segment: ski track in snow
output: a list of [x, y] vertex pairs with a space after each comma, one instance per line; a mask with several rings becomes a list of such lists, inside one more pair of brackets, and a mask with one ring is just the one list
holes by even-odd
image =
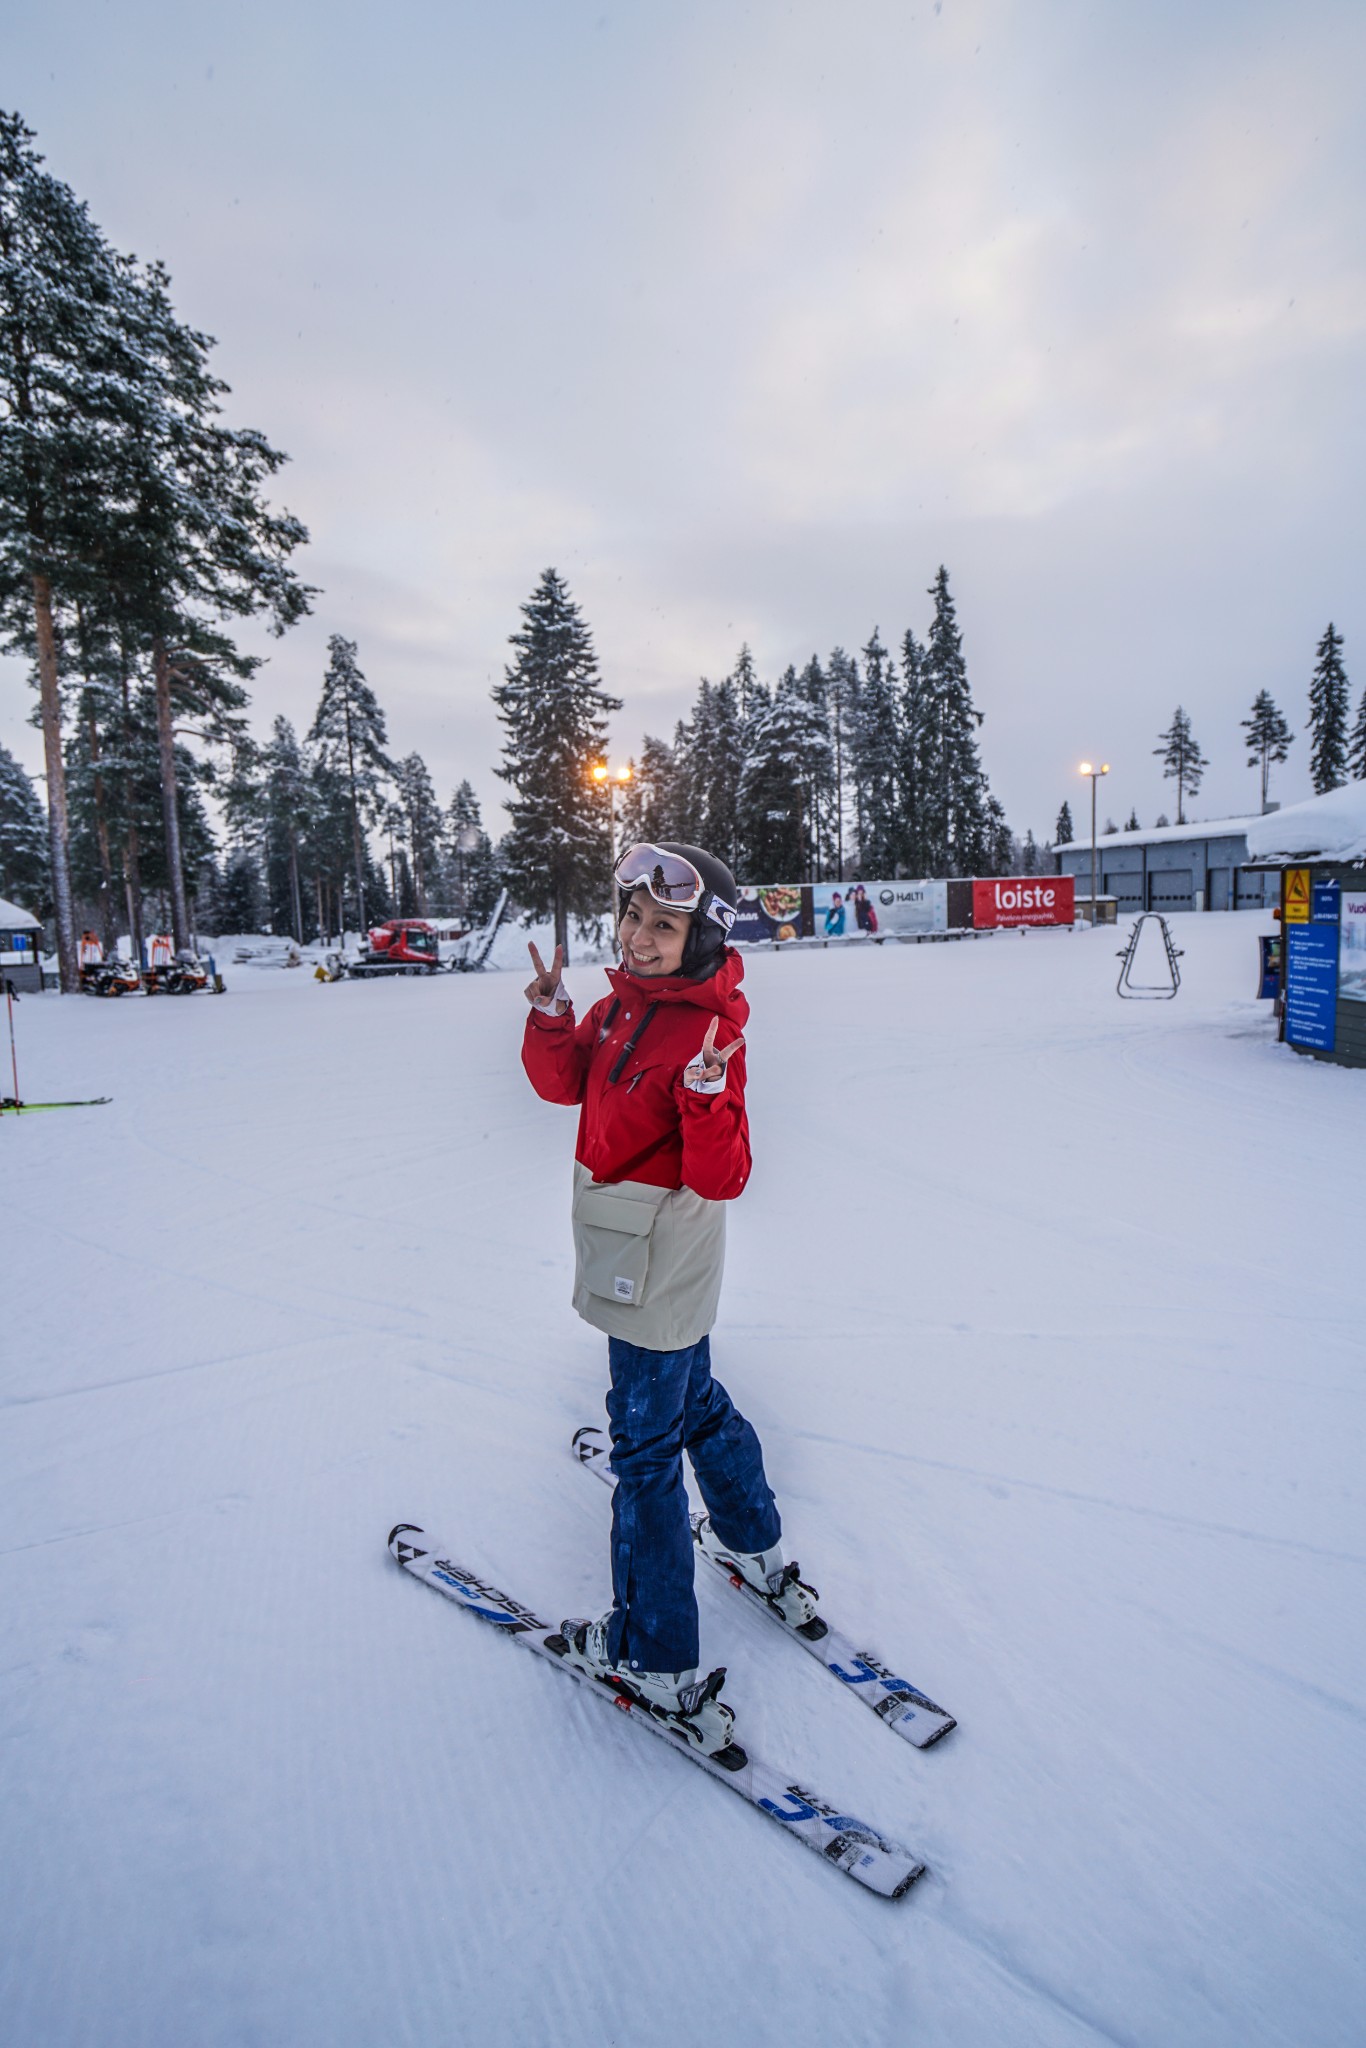
[[[428, 1521], [492, 1580], [557, 1618], [605, 1604], [608, 1501], [568, 1456], [573, 1427], [603, 1419], [604, 1347], [568, 1310], [570, 1114], [534, 1102], [518, 1064], [521, 972], [329, 987], [277, 969], [233, 967], [223, 1001], [24, 1004], [17, 1014], [23, 1087], [33, 1097], [112, 1093], [110, 1108], [0, 1124], [7, 1299], [0, 1350], [0, 1917], [0, 2030], [7, 2048], [426, 2048], [507, 2043], [999, 2048], [1357, 2048], [1366, 1983], [1357, 1912], [1366, 1860], [1366, 1646], [1361, 1621], [1366, 1440], [1359, 1241], [1366, 1078], [1296, 1059], [1251, 997], [1259, 915], [1176, 918], [1184, 981], [1173, 1004], [1122, 1005], [1113, 993], [1121, 931], [750, 958], [754, 1183], [734, 1212], [715, 1367], [762, 1433], [788, 1542], [839, 1623], [959, 1716], [959, 1730], [924, 1755], [901, 1745], [710, 1574], [698, 1575], [705, 1658], [727, 1664], [742, 1738], [926, 1856], [931, 1873], [897, 1906], [867, 1897], [638, 1731], [398, 1573], [383, 1546], [394, 1520]], [[600, 969], [570, 968], [581, 1004], [599, 993]]]

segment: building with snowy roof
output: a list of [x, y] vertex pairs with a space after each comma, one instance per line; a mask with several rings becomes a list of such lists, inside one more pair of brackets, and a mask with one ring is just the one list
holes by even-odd
[[1281, 1037], [1298, 1051], [1342, 1065], [1366, 1066], [1366, 783], [1363, 779], [1255, 821], [1249, 833], [1249, 854], [1275, 881], [1279, 893], [1284, 939], [1284, 994], [1281, 1006]]
[[42, 974], [39, 952], [42, 930], [39, 919], [13, 903], [0, 898], [0, 980], [8, 980], [16, 994], [42, 991]]
[[[1250, 827], [1264, 821], [1243, 817], [1101, 834], [1096, 839], [1096, 875], [1099, 895], [1114, 898], [1118, 913], [1152, 911], [1264, 909], [1276, 902], [1276, 883], [1260, 871], [1248, 871]], [[1078, 897], [1090, 894], [1092, 846], [1090, 837], [1054, 848], [1056, 871], [1076, 878]]]

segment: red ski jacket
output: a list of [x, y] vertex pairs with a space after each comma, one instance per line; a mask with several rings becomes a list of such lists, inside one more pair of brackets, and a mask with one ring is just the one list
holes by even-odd
[[598, 1001], [578, 1023], [571, 1008], [559, 1018], [532, 1008], [525, 1029], [522, 1062], [536, 1092], [548, 1102], [582, 1105], [575, 1156], [600, 1184], [632, 1180], [670, 1189], [686, 1187], [708, 1200], [732, 1200], [744, 1190], [752, 1164], [744, 1102], [745, 1049], [727, 1062], [725, 1089], [709, 1096], [685, 1088], [683, 1070], [698, 1057], [711, 1015], [720, 1019], [716, 1043], [723, 1048], [742, 1032], [750, 1009], [739, 987], [744, 968], [738, 953], [727, 947], [716, 974], [701, 982], [678, 977], [634, 977], [621, 968], [607, 970], [614, 996]]

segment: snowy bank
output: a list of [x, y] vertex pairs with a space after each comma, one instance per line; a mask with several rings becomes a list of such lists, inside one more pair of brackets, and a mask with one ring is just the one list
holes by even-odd
[[1302, 859], [1353, 860], [1366, 857], [1366, 780], [1358, 781], [1248, 822], [1248, 849], [1253, 860], [1276, 861]]

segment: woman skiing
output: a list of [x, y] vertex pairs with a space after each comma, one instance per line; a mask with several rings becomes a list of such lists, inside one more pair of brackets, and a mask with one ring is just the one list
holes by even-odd
[[622, 966], [607, 971], [612, 990], [577, 1023], [561, 977], [562, 949], [547, 969], [535, 946], [522, 1060], [534, 1088], [545, 1101], [581, 1106], [574, 1173], [575, 1309], [608, 1336], [611, 1384], [607, 1402], [613, 1450], [612, 1609], [597, 1622], [565, 1621], [571, 1659], [592, 1676], [641, 1701], [707, 1754], [720, 1755], [731, 1745], [734, 1712], [718, 1698], [725, 1672], [700, 1677], [693, 1546], [681, 1461], [687, 1450], [708, 1512], [696, 1537], [798, 1627], [815, 1616], [815, 1595], [781, 1559], [779, 1519], [757, 1436], [710, 1373], [709, 1338], [723, 1278], [725, 1203], [741, 1194], [751, 1171], [742, 1030], [748, 1016], [739, 955], [725, 943], [738, 903], [734, 878], [718, 859], [692, 846], [666, 843], [631, 846], [615, 866]]

